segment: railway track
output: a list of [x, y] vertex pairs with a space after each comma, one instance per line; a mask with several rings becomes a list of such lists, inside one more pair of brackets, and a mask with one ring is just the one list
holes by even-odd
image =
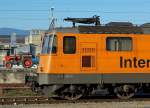
[[0, 97], [0, 105], [9, 105], [24, 104], [40, 104], [49, 103], [50, 101], [50, 99], [46, 97], [36, 96], [20, 96], [18, 97]]
[[22, 105], [31, 104], [55, 104], [70, 103], [96, 103], [111, 102], [130, 102], [134, 101], [132, 102], [138, 101], [136, 102], [141, 101], [150, 101], [150, 96], [149, 98], [137, 97], [127, 100], [123, 100], [117, 99], [113, 97], [107, 98], [109, 97], [103, 98], [90, 98], [82, 99], [74, 101], [62, 100], [59, 99], [59, 101], [56, 97], [55, 99], [41, 96], [26, 96], [20, 97], [20, 96], [18, 97], [0, 97], [0, 105], [15, 105], [24, 104]]

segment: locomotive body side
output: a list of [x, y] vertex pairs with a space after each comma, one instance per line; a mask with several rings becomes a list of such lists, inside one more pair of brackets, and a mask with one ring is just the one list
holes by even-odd
[[[43, 83], [49, 84], [56, 83], [92, 83], [104, 82], [109, 83], [115, 82], [113, 83], [133, 83], [139, 81], [139, 83], [150, 81], [148, 77], [149, 74], [150, 76], [150, 47], [147, 47], [150, 45], [149, 40], [150, 42], [150, 36], [148, 35], [130, 34], [66, 34], [58, 33], [57, 36], [57, 52], [54, 54], [41, 54], [40, 57], [40, 64], [39, 75], [47, 77], [49, 79], [43, 78], [41, 77], [39, 81], [41, 85]], [[75, 52], [74, 52], [70, 54], [65, 54], [63, 50], [64, 50], [63, 44], [64, 38], [68, 38], [67, 37], [76, 39], [75, 40]], [[114, 48], [110, 49], [106, 47], [119, 47], [122, 45], [118, 46], [113, 44], [119, 44], [114, 42], [113, 41], [117, 41], [119, 38], [124, 40], [125, 45], [129, 44], [130, 48], [124, 49], [126, 50], [120, 50]], [[108, 39], [112, 39], [112, 42], [108, 42]], [[112, 46], [108, 45], [106, 44], [111, 44]], [[129, 39], [130, 41], [127, 40]], [[43, 81], [46, 80], [48, 81]]]
[[106, 90], [111, 94], [116, 94], [120, 98], [126, 99], [132, 97], [137, 90], [141, 88], [150, 88], [150, 44], [150, 35], [146, 34], [94, 34], [68, 33], [56, 32], [56, 34], [48, 34], [43, 38], [42, 52], [40, 56], [40, 60], [38, 70], [38, 78], [37, 82], [40, 88], [46, 94], [51, 92], [66, 99], [77, 99], [84, 95], [91, 94], [102, 89]]

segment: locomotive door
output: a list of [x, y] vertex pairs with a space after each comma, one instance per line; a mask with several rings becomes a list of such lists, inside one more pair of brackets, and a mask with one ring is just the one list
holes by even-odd
[[81, 62], [80, 63], [81, 71], [96, 71], [96, 43], [92, 43], [88, 42], [90, 43], [81, 43], [80, 45], [81, 49], [80, 50]]

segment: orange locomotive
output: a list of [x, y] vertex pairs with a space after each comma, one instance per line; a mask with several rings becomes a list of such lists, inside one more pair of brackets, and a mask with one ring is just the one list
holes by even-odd
[[[148, 91], [150, 87], [150, 34], [144, 34], [142, 27], [134, 26], [130, 23], [110, 23], [102, 27], [99, 22], [98, 17], [94, 18], [67, 18], [66, 21], [72, 21], [74, 26], [72, 27], [56, 28], [55, 33], [49, 32], [44, 36], [42, 46], [42, 51], [40, 57], [38, 72], [38, 79], [36, 83], [43, 93], [48, 94], [53, 93], [65, 99], [73, 100], [78, 99], [83, 96], [88, 95], [95, 94], [103, 90], [107, 94], [114, 94], [123, 99], [127, 99], [133, 96], [137, 92], [142, 89], [144, 91]], [[95, 22], [96, 26], [80, 26], [76, 27], [75, 22], [81, 23], [90, 22]]]

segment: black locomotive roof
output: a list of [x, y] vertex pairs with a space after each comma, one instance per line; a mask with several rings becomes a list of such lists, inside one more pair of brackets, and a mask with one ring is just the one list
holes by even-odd
[[79, 26], [78, 28], [80, 33], [103, 33], [106, 34], [104, 33], [109, 34], [143, 34], [143, 31], [141, 27], [135, 26]]
[[106, 25], [108, 26], [85, 26], [69, 27], [62, 27], [56, 28], [57, 33], [58, 32], [67, 33], [74, 33], [89, 34], [144, 34], [143, 29], [141, 27], [137, 26], [110, 26]]
[[121, 26], [128, 27], [133, 27], [134, 25], [130, 22], [110, 22], [105, 25], [107, 26], [112, 26], [123, 27]]
[[142, 24], [141, 27], [146, 28], [150, 28], [150, 23], [144, 23], [146, 24]]
[[[68, 21], [73, 23], [73, 25], [72, 29], [68, 30], [70, 29], [63, 28], [65, 29], [61, 31], [65, 31], [72, 32], [78, 33], [76, 32], [80, 33], [93, 34], [107, 34], [105, 33], [110, 34], [142, 34], [144, 33], [142, 27], [136, 26], [135, 26], [130, 22], [111, 22], [105, 25], [101, 25], [100, 21], [100, 17], [96, 15], [92, 16], [94, 17], [86, 18], [66, 18], [63, 20]], [[77, 23], [88, 24], [93, 24], [96, 26], [77, 26], [76, 28], [75, 24]]]
[[[68, 21], [73, 23], [73, 27], [65, 27], [57, 28], [56, 30], [57, 32], [68, 33], [73, 33], [90, 34], [144, 34], [145, 31], [142, 26], [135, 26], [130, 22], [111, 22], [107, 24], [103, 25], [101, 25], [99, 16], [94, 15], [93, 17], [87, 18], [66, 18], [63, 20]], [[94, 24], [94, 26], [88, 25], [83, 25], [75, 26], [76, 23], [89, 24]]]

